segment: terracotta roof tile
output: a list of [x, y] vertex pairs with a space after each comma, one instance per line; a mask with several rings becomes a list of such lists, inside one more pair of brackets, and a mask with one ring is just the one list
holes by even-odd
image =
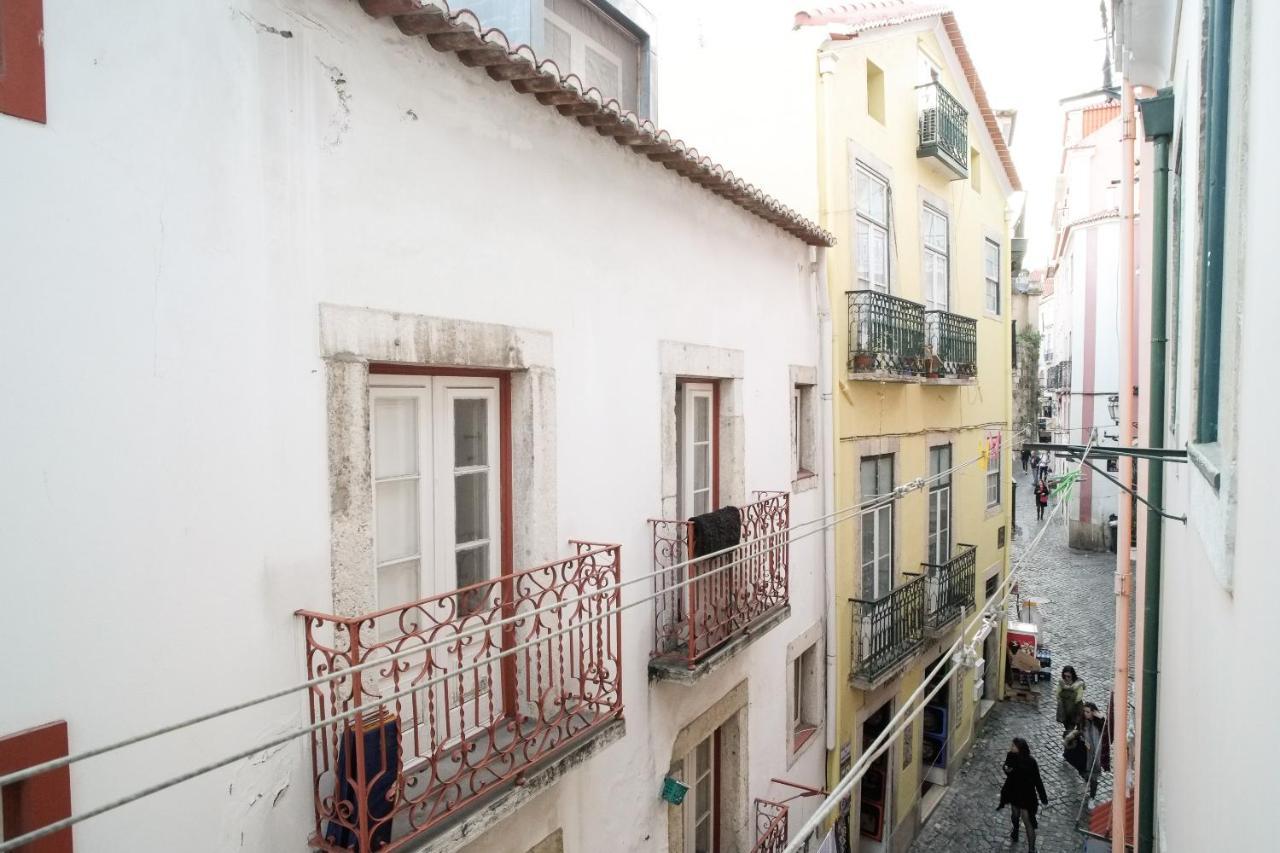
[[564, 75], [552, 60], [541, 60], [527, 45], [512, 45], [501, 30], [485, 28], [471, 10], [453, 11], [445, 0], [359, 0], [366, 13], [375, 18], [390, 17], [404, 34], [424, 38], [438, 51], [454, 53], [465, 66], [480, 67], [496, 81], [509, 83], [517, 92], [535, 97], [538, 101], [621, 145], [674, 171], [815, 247], [835, 245], [835, 237], [825, 230], [650, 122], [622, 108], [616, 100], [605, 98], [599, 90], [587, 86], [576, 74]]
[[936, 17], [940, 18], [979, 109], [981, 119], [995, 148], [1010, 185], [1016, 191], [1021, 191], [1022, 187], [1011, 155], [962, 36], [955, 16], [945, 4], [912, 2], [912, 0], [865, 0], [861, 2], [797, 12], [795, 23], [797, 27], [822, 24], [839, 23], [851, 28], [854, 33], [891, 27]]

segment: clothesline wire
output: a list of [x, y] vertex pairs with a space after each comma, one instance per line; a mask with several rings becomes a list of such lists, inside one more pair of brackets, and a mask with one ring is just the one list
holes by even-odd
[[[922, 681], [921, 685], [910, 695], [882, 733], [840, 780], [784, 849], [784, 853], [797, 853], [801, 845], [801, 840], [816, 829], [861, 778], [870, 762], [888, 747], [894, 738], [921, 713], [925, 704], [938, 691], [936, 687], [915, 705], [928, 683]], [[1006, 604], [1012, 588], [1012, 582], [1029, 558], [1033, 555], [1049, 529], [1047, 522], [1041, 527], [1025, 552], [977, 613], [961, 631], [959, 637], [945, 653], [948, 660], [948, 673], [939, 684], [944, 683], [960, 666], [960, 662], [951, 658], [965, 643], [965, 638], [980, 621], [991, 622], [999, 620], [998, 609]], [[1077, 465], [1078, 471], [1093, 449], [1092, 437]], [[1049, 521], [1066, 503], [1060, 498], [1051, 511]]]
[[[334, 714], [325, 720], [295, 729], [287, 733], [82, 813], [67, 817], [26, 834], [0, 843], [0, 853], [13, 850], [53, 833], [273, 747], [384, 706], [407, 695], [424, 690], [533, 646], [611, 617], [665, 594], [674, 586], [581, 620], [570, 626], [513, 646], [490, 656], [483, 661], [454, 669], [356, 707]], [[265, 702], [337, 678], [345, 678], [372, 665], [382, 665], [413, 653], [422, 654], [422, 646], [315, 678], [296, 686], [216, 712], [107, 746], [58, 759], [1, 777], [0, 786], [114, 750], [218, 716]], [[916, 479], [870, 501], [830, 513], [816, 520], [826, 521], [821, 527], [787, 538], [786, 544], [804, 539], [849, 520], [862, 512], [890, 503], [930, 482], [952, 474], [983, 459], [980, 455], [938, 474]], [[815, 522], [811, 520], [765, 536], [767, 540]], [[732, 551], [733, 547], [688, 561], [685, 565]], [[706, 577], [711, 571], [680, 581], [678, 587]], [[661, 573], [653, 572], [617, 585], [614, 589]], [[607, 593], [603, 589], [578, 598], [596, 598]], [[493, 623], [473, 633], [488, 633], [499, 623]], [[566, 598], [549, 609], [572, 603]], [[449, 637], [449, 642], [458, 642], [460, 634]], [[715, 571], [723, 570], [729, 566], [720, 566]], [[518, 618], [529, 618], [528, 612]], [[780, 543], [767, 548], [782, 547]]]

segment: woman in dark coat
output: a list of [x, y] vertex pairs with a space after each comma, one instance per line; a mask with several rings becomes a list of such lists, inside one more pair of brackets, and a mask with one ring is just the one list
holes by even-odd
[[1020, 822], [1025, 826], [1030, 853], [1035, 853], [1035, 842], [1037, 825], [1036, 814], [1039, 804], [1047, 804], [1047, 797], [1036, 761], [1032, 757], [1027, 742], [1022, 738], [1014, 738], [1003, 766], [1006, 778], [1001, 790], [999, 810], [1007, 804], [1011, 805], [1012, 829], [1010, 837], [1015, 843], [1018, 839]]

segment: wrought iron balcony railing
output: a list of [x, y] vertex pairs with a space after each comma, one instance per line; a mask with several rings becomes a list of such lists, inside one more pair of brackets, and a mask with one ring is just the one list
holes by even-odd
[[1051, 390], [1062, 389], [1070, 389], [1071, 385], [1071, 362], [1069, 359], [1057, 363], [1048, 369], [1046, 380], [1046, 387]]
[[[430, 834], [439, 824], [511, 785], [537, 766], [573, 751], [623, 714], [619, 546], [575, 542], [575, 556], [353, 619], [303, 611], [308, 676], [341, 675], [309, 689], [310, 719], [320, 727], [311, 734], [315, 815], [310, 847], [331, 851], [397, 850]], [[375, 661], [380, 663], [342, 675], [344, 670]]]
[[852, 599], [853, 638], [852, 642], [853, 680], [871, 684], [912, 654], [924, 641], [925, 591], [924, 576], [916, 576], [877, 600]]
[[928, 357], [927, 373], [948, 377], [976, 377], [977, 341], [976, 320], [940, 310], [927, 310], [925, 314], [926, 337]]
[[686, 562], [695, 552], [691, 522], [651, 519], [655, 576], [655, 633], [654, 658], [683, 662], [690, 670], [724, 643], [789, 602], [789, 492], [756, 492], [756, 501], [741, 507], [741, 540], [736, 549], [722, 555], [704, 558], [689, 566], [665, 572], [660, 570]]
[[974, 605], [976, 550], [972, 545], [959, 544], [957, 553], [946, 563], [941, 565], [921, 563], [926, 584], [925, 607], [925, 630], [938, 631], [960, 617], [966, 608]]
[[788, 843], [788, 805], [761, 799], [755, 799], [755, 825], [756, 841], [750, 853], [782, 853]]
[[923, 372], [925, 356], [925, 338], [924, 307], [917, 303], [874, 290], [849, 291], [849, 370], [856, 374], [872, 373], [917, 376]]
[[967, 110], [940, 83], [934, 82], [917, 87], [919, 136], [917, 156], [937, 158], [957, 179], [968, 177], [969, 157]]

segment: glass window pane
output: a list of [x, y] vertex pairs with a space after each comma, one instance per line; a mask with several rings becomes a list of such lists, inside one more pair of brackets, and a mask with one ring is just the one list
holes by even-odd
[[711, 824], [711, 820], [707, 819], [699, 823], [695, 832], [694, 849], [694, 853], [711, 853], [711, 837], [710, 832]]
[[879, 540], [878, 544], [879, 555], [882, 560], [891, 558], [891, 553], [893, 513], [893, 506], [889, 505], [878, 509]]
[[871, 261], [870, 256], [871, 249], [870, 236], [871, 227], [869, 223], [859, 219], [856, 226], [856, 235], [857, 245], [856, 249], [857, 259], [857, 275], [860, 282], [868, 282], [870, 278]]
[[455, 476], [455, 543], [459, 545], [476, 540], [488, 538], [488, 472], [480, 471]]
[[878, 489], [881, 494], [886, 494], [890, 492], [892, 488], [892, 457], [888, 456], [884, 456], [877, 459], [877, 467]]
[[861, 561], [864, 566], [873, 563], [875, 558], [874, 546], [875, 532], [875, 513], [866, 513], [861, 516]]
[[416, 600], [419, 596], [418, 588], [419, 568], [419, 561], [412, 560], [379, 567], [377, 574], [377, 597], [379, 609], [385, 609]]
[[694, 398], [695, 417], [694, 432], [694, 440], [701, 442], [710, 440], [710, 417], [711, 401], [710, 397], [701, 395]]
[[695, 773], [699, 775], [706, 772], [710, 768], [711, 748], [711, 742], [710, 738], [706, 738], [697, 745], [696, 752], [696, 768]]
[[694, 497], [693, 515], [700, 515], [711, 511], [710, 498], [711, 494], [709, 490], [695, 492]]
[[694, 446], [694, 491], [708, 489], [710, 485], [710, 446], [706, 443], [699, 443]]
[[616, 99], [620, 96], [619, 73], [618, 66], [612, 61], [589, 47], [584, 47], [585, 57], [585, 75], [587, 85], [597, 87], [606, 97]]
[[415, 480], [397, 480], [376, 484], [375, 496], [376, 562], [383, 563], [417, 554], [419, 550], [419, 519], [418, 496], [419, 481]]
[[488, 438], [488, 399], [456, 399], [454, 403], [454, 431], [455, 467], [475, 466], [488, 464], [487, 454]]
[[401, 397], [395, 398], [377, 397], [374, 404], [374, 437], [375, 479], [418, 473], [417, 434], [417, 399], [413, 397]]
[[863, 459], [860, 465], [860, 483], [861, 497], [864, 501], [876, 495], [875, 483], [876, 463], [876, 459]]
[[[485, 544], [456, 551], [456, 587], [461, 588], [483, 582], [489, 578], [489, 546]], [[459, 611], [464, 614], [473, 613], [489, 605], [489, 593], [495, 585], [487, 585], [459, 597]]]
[[562, 74], [570, 74], [571, 37], [568, 32], [551, 21], [544, 18], [544, 36], [546, 45], [547, 57], [556, 62]]

